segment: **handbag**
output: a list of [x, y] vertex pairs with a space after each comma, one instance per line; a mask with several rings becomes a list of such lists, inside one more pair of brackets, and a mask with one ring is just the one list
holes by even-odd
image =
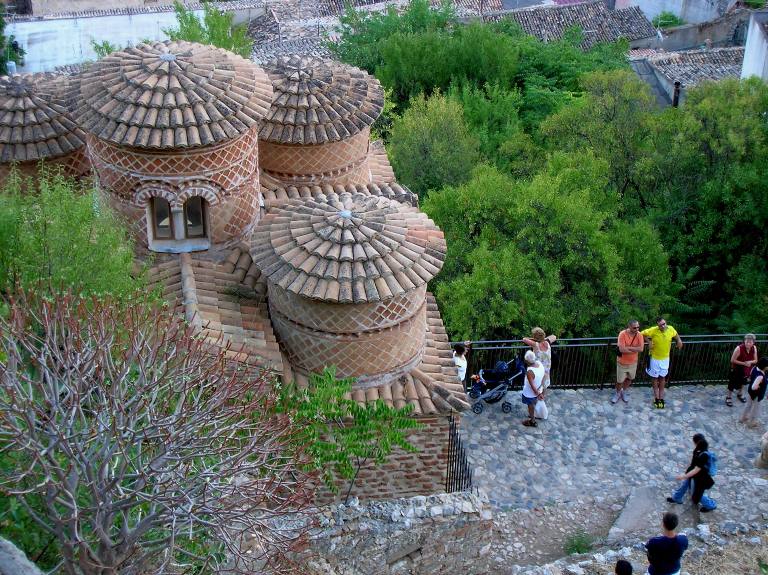
[[540, 400], [535, 404], [534, 413], [534, 417], [540, 419], [544, 420], [548, 419], [548, 408], [544, 400]]

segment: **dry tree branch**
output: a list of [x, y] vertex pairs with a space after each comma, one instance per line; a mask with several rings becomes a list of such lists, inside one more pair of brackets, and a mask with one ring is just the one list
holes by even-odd
[[314, 479], [304, 472], [306, 461], [295, 445], [295, 430], [289, 416], [277, 414], [268, 374], [230, 360], [227, 349], [201, 339], [192, 327], [169, 311], [138, 298], [126, 304], [114, 300], [85, 299], [69, 292], [44, 298], [32, 291], [19, 290], [9, 302], [10, 314], [0, 318], [0, 448], [18, 462], [14, 471], [0, 478], [0, 489], [23, 502], [33, 519], [55, 536], [62, 553], [65, 573], [91, 575], [115, 572], [133, 574], [151, 566], [158, 573], [179, 573], [191, 560], [230, 572], [295, 571], [286, 558], [300, 543], [309, 523], [307, 507]]

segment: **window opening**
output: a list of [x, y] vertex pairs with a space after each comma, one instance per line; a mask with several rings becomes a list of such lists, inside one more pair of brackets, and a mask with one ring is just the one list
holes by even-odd
[[185, 202], [184, 207], [185, 238], [202, 238], [206, 236], [205, 207], [203, 197], [195, 196], [190, 198]]
[[156, 197], [152, 199], [152, 210], [154, 234], [155, 239], [174, 239], [172, 216], [169, 202], [162, 198]]

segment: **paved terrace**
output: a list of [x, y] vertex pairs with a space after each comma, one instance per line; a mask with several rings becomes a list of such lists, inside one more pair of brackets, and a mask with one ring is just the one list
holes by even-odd
[[748, 428], [737, 422], [743, 407], [737, 400], [731, 409], [724, 404], [725, 386], [673, 386], [666, 394], [666, 410], [652, 408], [650, 387], [633, 389], [629, 403], [610, 404], [611, 390], [574, 390], [550, 389], [547, 401], [551, 416], [534, 428], [526, 428], [521, 423], [525, 413], [518, 392], [510, 392], [514, 405], [513, 413], [502, 414], [499, 403], [486, 406], [482, 414], [466, 413], [461, 420], [461, 432], [474, 472], [474, 482], [501, 509], [531, 508], [580, 501], [586, 496], [628, 496], [635, 488], [650, 487], [659, 494], [655, 506], [666, 506], [665, 498], [676, 484], [673, 477], [687, 468], [693, 447], [691, 437], [696, 432], [703, 432], [720, 459], [717, 484], [710, 494], [718, 503], [718, 510], [708, 515], [714, 520], [768, 516], [768, 499], [764, 495], [768, 482], [768, 473], [753, 466], [765, 428]]

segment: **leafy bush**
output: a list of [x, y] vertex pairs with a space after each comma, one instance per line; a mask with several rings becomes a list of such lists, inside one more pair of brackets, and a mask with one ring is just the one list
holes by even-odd
[[480, 157], [478, 140], [469, 130], [461, 107], [456, 101], [441, 94], [436, 94], [428, 98], [421, 96], [415, 97], [404, 115], [393, 122], [389, 151], [393, 167], [399, 179], [408, 184], [413, 191], [422, 196], [430, 189], [437, 189], [445, 185], [456, 185], [466, 181]]
[[685, 24], [684, 20], [672, 12], [668, 11], [663, 11], [652, 19], [652, 24], [657, 28], [666, 28], [678, 26]]
[[50, 291], [70, 286], [85, 293], [111, 293], [117, 295], [127, 294], [137, 288], [138, 282], [134, 277], [132, 246], [124, 226], [94, 191], [56, 173], [43, 171], [35, 187], [31, 182], [25, 187], [18, 177], [10, 178], [4, 190], [0, 191], [0, 291], [15, 285], [41, 285]]
[[207, 0], [203, 0], [204, 13], [201, 20], [191, 9], [187, 9], [181, 2], [175, 0], [174, 5], [178, 27], [162, 30], [172, 40], [181, 40], [211, 45], [231, 51], [249, 60], [253, 49], [253, 41], [247, 34], [247, 28], [243, 25], [233, 25], [234, 14], [220, 10], [210, 4]]
[[579, 531], [569, 536], [564, 545], [564, 552], [569, 555], [587, 553], [592, 550], [594, 542], [594, 538], [590, 535], [583, 531]]

